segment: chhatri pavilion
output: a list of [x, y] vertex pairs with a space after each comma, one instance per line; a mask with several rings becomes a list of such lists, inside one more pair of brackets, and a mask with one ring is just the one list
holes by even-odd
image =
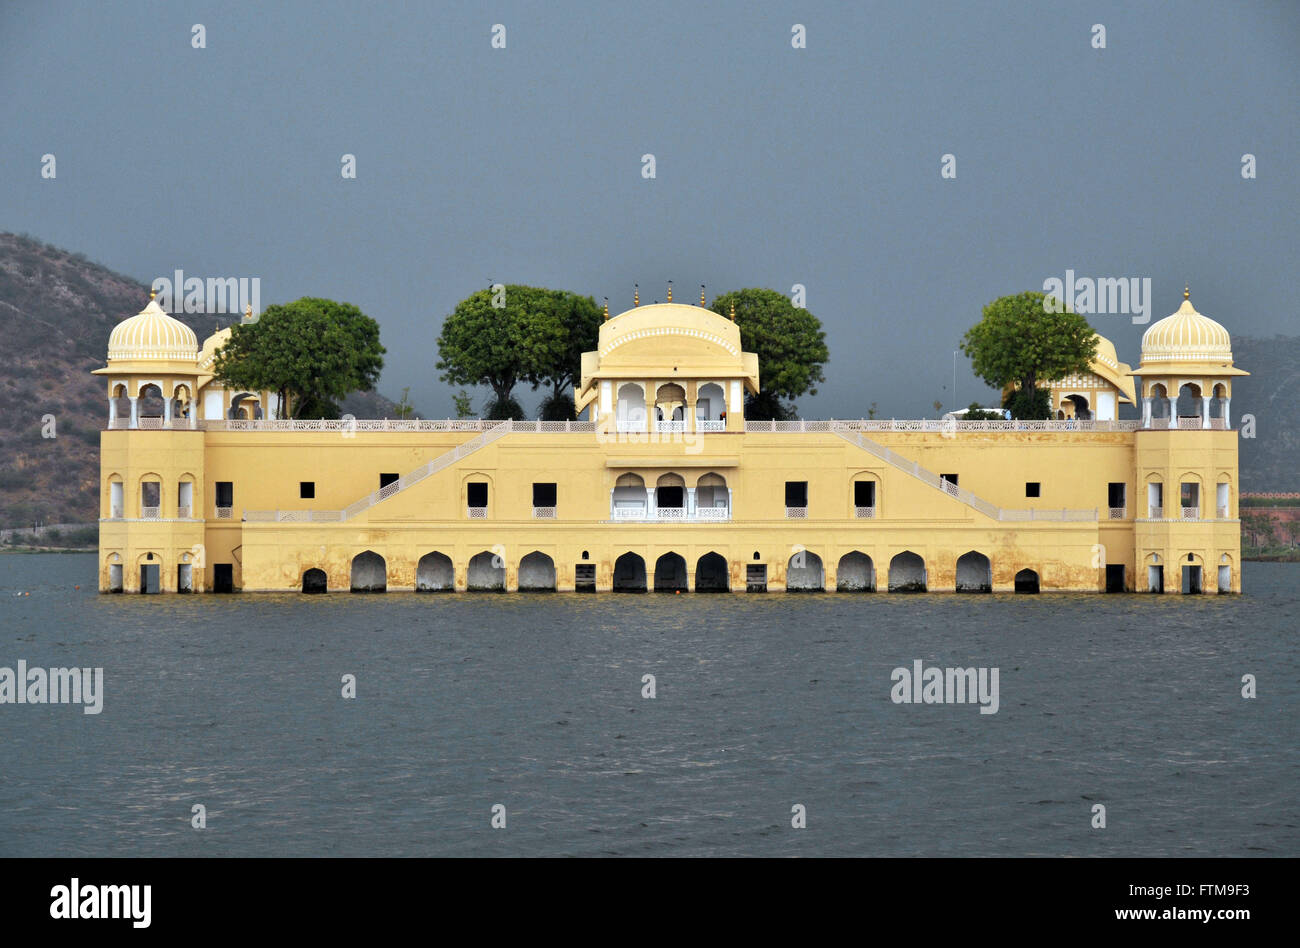
[[[213, 362], [230, 329], [203, 340], [153, 301], [112, 330], [104, 369], [109, 421], [101, 435], [100, 590], [107, 592], [647, 591], [694, 592], [1240, 592], [1237, 437], [1228, 412], [1235, 369], [1227, 330], [1194, 309], [1187, 293], [1179, 310], [1146, 329], [1136, 370], [1103, 338], [1088, 373], [1050, 382], [1053, 421], [745, 421], [744, 398], [762, 389], [757, 356], [742, 349], [738, 325], [700, 304], [640, 304], [603, 322], [596, 351], [584, 353], [574, 396], [580, 421], [380, 420], [305, 421], [284, 419], [275, 393], [231, 390], [214, 377]], [[1141, 420], [1120, 420], [1119, 405], [1140, 402]]]

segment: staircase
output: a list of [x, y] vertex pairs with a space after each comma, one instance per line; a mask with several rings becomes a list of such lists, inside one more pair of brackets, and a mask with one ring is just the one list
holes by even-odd
[[991, 519], [1001, 521], [1024, 521], [1041, 520], [1064, 521], [1097, 521], [1098, 509], [1082, 510], [1003, 509], [921, 467], [917, 461], [907, 459], [856, 431], [833, 427], [832, 430], [840, 437], [900, 470], [937, 489]]

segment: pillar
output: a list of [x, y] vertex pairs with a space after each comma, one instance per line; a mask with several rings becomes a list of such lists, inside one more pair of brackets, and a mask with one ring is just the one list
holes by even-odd
[[1175, 395], [1171, 395], [1166, 398], [1169, 408], [1169, 419], [1168, 428], [1175, 429], [1178, 427], [1177, 408], [1177, 399]]
[[654, 487], [646, 487], [647, 496], [646, 513], [648, 519], [652, 519], [656, 517], [656, 509]]
[[1210, 406], [1211, 398], [1208, 396], [1202, 396], [1202, 428], [1206, 429], [1210, 428]]
[[1150, 428], [1152, 421], [1152, 398], [1148, 396], [1142, 398], [1142, 428]]
[[138, 396], [130, 396], [131, 409], [130, 420], [130, 428], [135, 430], [138, 426]]
[[169, 397], [163, 398], [164, 404], [164, 412], [163, 423], [164, 427], [169, 427], [172, 419], [172, 406], [173, 398]]
[[1230, 398], [1225, 396], [1222, 400], [1222, 415], [1225, 428], [1231, 428], [1230, 417]]
[[108, 407], [108, 424], [110, 429], [112, 428], [116, 419], [116, 399], [110, 395]]
[[688, 519], [694, 519], [696, 510], [695, 488], [689, 486], [686, 490], [686, 509], [685, 514]]
[[654, 383], [647, 381], [645, 385], [646, 419], [646, 431], [653, 432], [656, 430], [656, 423], [655, 400], [656, 396]]

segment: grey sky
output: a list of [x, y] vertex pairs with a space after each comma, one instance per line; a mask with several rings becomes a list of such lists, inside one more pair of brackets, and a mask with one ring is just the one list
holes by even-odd
[[[989, 300], [1065, 275], [1151, 277], [1155, 320], [1177, 309], [1186, 280], [1198, 309], [1240, 334], [1295, 333], [1300, 223], [1297, 104], [1300, 100], [1300, 3], [707, 3], [429, 5], [421, 3], [83, 3], [6, 0], [0, 13], [0, 229], [28, 232], [146, 281], [182, 268], [188, 275], [261, 277], [263, 305], [315, 294], [354, 302], [379, 320], [389, 354], [380, 390], [394, 396], [404, 385], [427, 415], [449, 413], [451, 391], [437, 380], [435, 336], [458, 299], [493, 280], [544, 285], [610, 298], [613, 312], [630, 306], [633, 281], [645, 300], [662, 299], [668, 278], [685, 301], [743, 286], [807, 287], [808, 307], [824, 322], [832, 357], [820, 396], [800, 400], [804, 417], [860, 417], [874, 400], [885, 418], [930, 415], [935, 398], [949, 405], [955, 343]], [[1135, 365], [1142, 328], [1126, 316], [1094, 316], [1093, 323]], [[959, 359], [957, 405], [991, 397]], [[340, 177], [342, 154], [357, 155], [357, 180]], [[1257, 156], [1258, 179], [1242, 180], [1242, 154]], [[507, 26], [507, 49], [490, 48], [492, 24]], [[57, 179], [40, 178], [42, 154], [57, 156]], [[956, 155], [957, 179], [940, 178], [942, 154]], [[807, 26], [807, 49], [790, 47], [793, 23]], [[1091, 48], [1091, 24], [1105, 24], [1107, 49]], [[657, 179], [641, 178], [642, 154], [657, 156]], [[193, 23], [205, 25], [207, 49], [191, 48]]]

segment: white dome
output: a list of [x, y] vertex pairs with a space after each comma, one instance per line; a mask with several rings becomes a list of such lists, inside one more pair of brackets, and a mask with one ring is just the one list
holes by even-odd
[[195, 362], [198, 354], [197, 335], [186, 325], [167, 314], [152, 298], [144, 310], [118, 324], [111, 333], [108, 348], [108, 361], [161, 360]]

